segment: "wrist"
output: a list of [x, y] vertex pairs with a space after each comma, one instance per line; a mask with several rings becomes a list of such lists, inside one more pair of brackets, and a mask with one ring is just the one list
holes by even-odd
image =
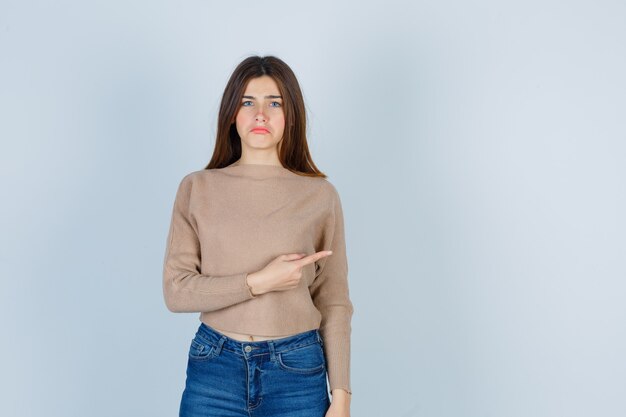
[[336, 401], [344, 403], [349, 404], [351, 399], [351, 393], [344, 389], [337, 388], [332, 390], [331, 391], [333, 401]]
[[253, 296], [257, 296], [262, 294], [262, 292], [259, 287], [259, 279], [258, 272], [253, 272], [255, 273], [249, 273], [246, 278], [246, 283], [250, 290]]

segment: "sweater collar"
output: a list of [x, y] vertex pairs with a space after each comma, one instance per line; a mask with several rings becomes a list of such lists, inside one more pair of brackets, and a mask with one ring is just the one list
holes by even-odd
[[253, 178], [270, 178], [280, 176], [296, 175], [286, 168], [282, 166], [262, 164], [239, 164], [235, 163], [220, 169], [222, 172], [234, 175], [238, 175]]

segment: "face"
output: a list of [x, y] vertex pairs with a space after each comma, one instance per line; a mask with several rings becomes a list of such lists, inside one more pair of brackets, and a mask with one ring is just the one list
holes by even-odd
[[270, 76], [264, 75], [263, 76], [251, 79], [245, 89], [235, 120], [237, 131], [242, 141], [242, 147], [254, 149], [268, 149], [277, 146], [283, 135], [285, 124], [285, 118], [283, 108], [283, 101], [276, 83]]

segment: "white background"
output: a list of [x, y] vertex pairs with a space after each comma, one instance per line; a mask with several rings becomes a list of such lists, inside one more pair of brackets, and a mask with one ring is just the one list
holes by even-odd
[[626, 416], [626, 249], [625, 4], [619, 1], [345, 1], [341, 2], [93, 1], [0, 1], [0, 236], [1, 287], [0, 416], [176, 416], [183, 387], [188, 345], [199, 323], [197, 314], [173, 314], [166, 309], [162, 296], [162, 260], [176, 186], [185, 174], [205, 167], [213, 150], [219, 101], [229, 75], [240, 61], [251, 54], [276, 55], [291, 65], [303, 88], [309, 117], [309, 144], [315, 162], [340, 192], [345, 216], [353, 304], [352, 365], [352, 417]]

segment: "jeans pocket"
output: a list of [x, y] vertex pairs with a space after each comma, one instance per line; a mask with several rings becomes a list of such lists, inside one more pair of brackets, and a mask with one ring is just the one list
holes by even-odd
[[211, 344], [196, 336], [191, 341], [190, 347], [188, 353], [189, 359], [196, 361], [202, 361], [210, 359], [215, 356], [215, 347]]
[[322, 346], [319, 342], [281, 352], [277, 354], [277, 360], [280, 368], [290, 372], [306, 374], [319, 372], [325, 369], [326, 363]]

